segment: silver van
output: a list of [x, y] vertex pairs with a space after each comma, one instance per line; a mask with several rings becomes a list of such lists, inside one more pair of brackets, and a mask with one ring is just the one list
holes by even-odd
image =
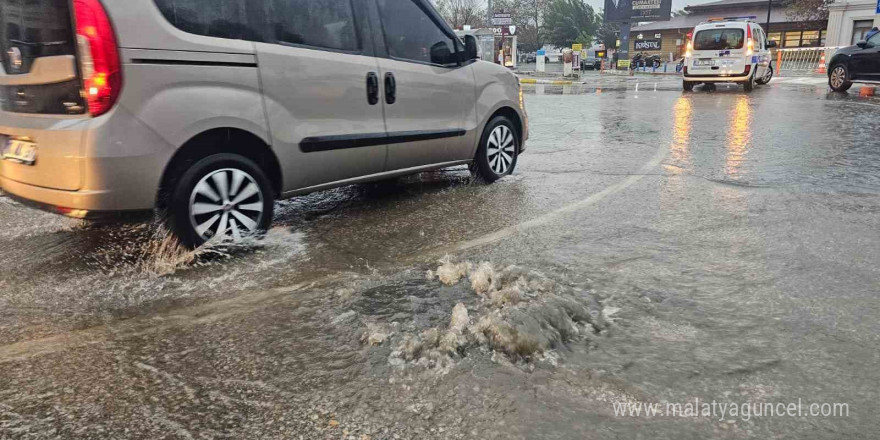
[[160, 210], [167, 213], [168, 224], [184, 245], [197, 246], [213, 238], [232, 239], [266, 230], [270, 226], [274, 200], [334, 187], [465, 164], [481, 179], [490, 183], [512, 172], [528, 136], [527, 119], [517, 78], [504, 67], [478, 60], [473, 36], [460, 40], [426, 0], [0, 0], [0, 149], [0, 187], [5, 194], [53, 212], [79, 218], [120, 218], [124, 214]]

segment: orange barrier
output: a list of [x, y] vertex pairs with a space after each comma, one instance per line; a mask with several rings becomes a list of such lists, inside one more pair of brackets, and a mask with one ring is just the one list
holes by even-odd
[[823, 52], [819, 61], [818, 68], [817, 66], [816, 73], [821, 74], [825, 74], [827, 73], [826, 68], [826, 57], [824, 52]]
[[782, 53], [781, 51], [777, 51], [777, 57], [776, 70], [775, 74], [778, 78], [779, 77], [781, 76], [782, 58]]
[[875, 87], [863, 87], [860, 89], [859, 96], [862, 97], [871, 97], [875, 95]]

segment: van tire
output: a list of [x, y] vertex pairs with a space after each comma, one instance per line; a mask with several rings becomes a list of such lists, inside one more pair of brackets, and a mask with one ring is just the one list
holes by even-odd
[[769, 83], [773, 76], [774, 72], [772, 65], [769, 65], [767, 71], [764, 76], [755, 80], [756, 84], [761, 85], [765, 85]]
[[504, 116], [495, 116], [486, 126], [480, 139], [480, 143], [470, 169], [473, 176], [479, 180], [488, 183], [492, 183], [513, 172], [517, 163], [520, 144], [519, 134], [511, 120]]
[[683, 90], [686, 92], [692, 92], [694, 88], [695, 83], [693, 82], [683, 80]]
[[[224, 231], [235, 241], [239, 241], [241, 235], [261, 235], [271, 226], [274, 204], [272, 185], [268, 178], [258, 165], [249, 159], [235, 154], [222, 153], [209, 156], [198, 161], [188, 168], [177, 181], [173, 190], [167, 213], [167, 223], [172, 232], [182, 245], [191, 248], [196, 248], [220, 232], [221, 225], [226, 221]], [[217, 209], [206, 212], [194, 212], [196, 207], [212, 207]], [[205, 231], [200, 233], [196, 226], [208, 224], [213, 221]], [[197, 185], [208, 185], [206, 189], [200, 191], [196, 190]], [[235, 200], [244, 196], [239, 202]]]
[[755, 81], [754, 74], [747, 79], [747, 80], [743, 82], [744, 92], [748, 93], [753, 91], [755, 85]]

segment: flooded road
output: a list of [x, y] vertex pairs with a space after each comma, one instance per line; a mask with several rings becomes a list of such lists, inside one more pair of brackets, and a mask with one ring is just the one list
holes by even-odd
[[[277, 203], [275, 226], [264, 241], [191, 253], [177, 249], [156, 225], [91, 225], [27, 209], [0, 195], [0, 438], [466, 438], [533, 439], [874, 438], [880, 344], [880, 142], [877, 138], [878, 102], [806, 87], [764, 87], [747, 96], [734, 87], [682, 95], [678, 80], [623, 78], [596, 84], [526, 87], [531, 138], [513, 176], [490, 186], [473, 183], [465, 167], [391, 181], [342, 188]], [[695, 402], [848, 404], [847, 416], [634, 416], [615, 413], [615, 404]]]

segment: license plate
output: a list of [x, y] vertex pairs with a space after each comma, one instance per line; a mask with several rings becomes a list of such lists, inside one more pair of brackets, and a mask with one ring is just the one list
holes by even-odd
[[13, 139], [9, 139], [5, 143], [2, 153], [2, 158], [5, 160], [9, 160], [27, 165], [32, 165], [35, 163], [37, 154], [37, 144], [32, 142]]
[[694, 61], [694, 66], [713, 66], [714, 64], [714, 60], [710, 59], [699, 59]]

